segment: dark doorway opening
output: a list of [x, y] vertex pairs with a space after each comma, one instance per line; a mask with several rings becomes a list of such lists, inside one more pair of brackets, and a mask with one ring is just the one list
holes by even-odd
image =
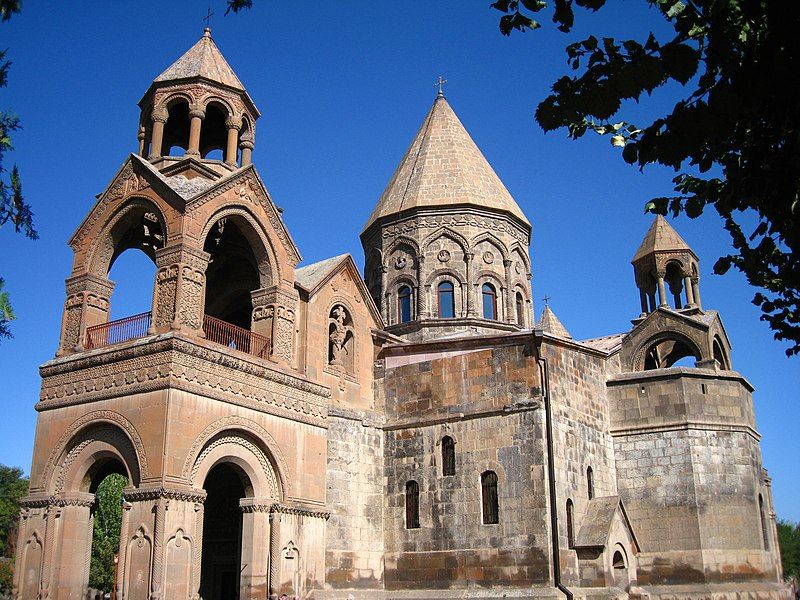
[[206, 479], [204, 487], [207, 493], [204, 509], [200, 596], [205, 600], [238, 600], [240, 587], [242, 524], [242, 513], [239, 502], [246, 494], [245, 480], [246, 476], [230, 464], [220, 464], [211, 469]]

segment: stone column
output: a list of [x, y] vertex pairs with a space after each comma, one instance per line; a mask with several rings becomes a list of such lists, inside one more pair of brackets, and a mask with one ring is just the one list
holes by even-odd
[[698, 309], [702, 309], [702, 305], [701, 300], [699, 288], [699, 279], [692, 279], [692, 286], [693, 299], [695, 304]]
[[383, 264], [380, 265], [381, 283], [381, 296], [382, 300], [380, 308], [385, 325], [391, 325], [389, 310], [389, 300], [388, 277], [388, 267]]
[[205, 117], [205, 112], [201, 106], [193, 105], [189, 111], [190, 123], [190, 128], [188, 144], [188, 148], [185, 154], [186, 156], [199, 157], [200, 153], [199, 148], [201, 133], [202, 122]]
[[474, 253], [469, 252], [465, 254], [466, 268], [466, 302], [467, 306], [466, 311], [466, 316], [477, 318], [478, 316], [475, 303], [475, 291], [473, 281]]
[[430, 317], [430, 307], [429, 302], [430, 290], [430, 286], [425, 284], [423, 280], [423, 267], [425, 258], [424, 254], [419, 254], [417, 257], [417, 280], [418, 284], [417, 297], [417, 320], [426, 319]]
[[694, 299], [692, 287], [691, 276], [687, 275], [684, 278], [684, 285], [686, 296], [686, 304], [685, 308], [689, 308], [694, 306]]
[[157, 269], [153, 305], [153, 314], [150, 333], [161, 333], [171, 330], [185, 330], [202, 336], [203, 317], [205, 294], [205, 272], [209, 261], [210, 255], [199, 248], [185, 243], [178, 243], [156, 250]]
[[161, 497], [156, 500], [154, 508], [153, 543], [152, 574], [150, 600], [160, 600], [163, 594], [162, 593], [164, 582], [163, 572], [164, 562], [164, 554], [165, 550], [164, 546], [165, 514], [169, 500]]
[[657, 279], [657, 283], [659, 300], [659, 307], [668, 307], [665, 283], [663, 275], [659, 274]]
[[279, 588], [280, 584], [280, 569], [281, 561], [280, 554], [281, 550], [280, 533], [281, 514], [272, 510], [269, 515], [270, 536], [269, 541], [269, 598], [273, 599], [277, 598], [280, 592]]
[[233, 166], [237, 166], [237, 145], [239, 132], [243, 123], [240, 118], [232, 117], [228, 117], [225, 122], [227, 129], [227, 143], [224, 162], [229, 165]]
[[200, 591], [202, 568], [203, 531], [204, 519], [204, 503], [198, 502], [194, 504], [195, 518], [195, 530], [192, 560], [192, 591], [191, 600], [200, 600]]
[[154, 111], [151, 117], [152, 121], [152, 129], [150, 151], [149, 159], [153, 160], [161, 158], [162, 152], [164, 128], [168, 118], [168, 113], [165, 109], [161, 111]]
[[240, 591], [240, 600], [253, 600], [266, 598], [269, 593], [269, 575], [270, 551], [269, 544], [263, 543], [270, 539], [271, 528], [270, 517], [271, 500], [267, 499], [245, 498], [239, 501], [243, 514], [241, 556]]
[[20, 587], [20, 577], [25, 567], [22, 560], [24, 550], [23, 546], [27, 538], [27, 523], [29, 512], [28, 507], [21, 507], [19, 513], [17, 538], [16, 543], [16, 554], [12, 576], [12, 588], [11, 595], [13, 600], [18, 600]]
[[108, 322], [110, 306], [110, 298], [114, 288], [114, 283], [105, 278], [87, 273], [66, 279], [66, 290], [67, 296], [62, 321], [62, 328], [59, 349], [56, 356], [60, 356], [84, 349], [87, 327]]
[[647, 293], [644, 289], [640, 287], [639, 289], [641, 310], [642, 310], [640, 317], [645, 317], [648, 313], [648, 300]]
[[138, 155], [144, 158], [145, 154], [145, 148], [146, 130], [144, 126], [140, 126], [137, 137], [139, 142], [138, 149]]
[[53, 578], [54, 556], [57, 550], [56, 543], [58, 536], [58, 527], [61, 514], [61, 508], [51, 502], [46, 508], [45, 517], [44, 550], [42, 559], [41, 584], [39, 598], [43, 600], [49, 597], [51, 585]]
[[242, 152], [241, 163], [242, 167], [250, 165], [252, 162], [252, 152], [254, 147], [254, 143], [252, 139], [248, 137], [243, 137], [240, 141], [239, 146]]
[[294, 365], [295, 319], [298, 296], [296, 289], [283, 282], [277, 285], [252, 291], [253, 312], [251, 330], [265, 337], [270, 340], [270, 349], [269, 358], [283, 365], [292, 367]]
[[512, 275], [511, 273], [512, 261], [507, 259], [503, 261], [505, 271], [505, 292], [503, 295], [505, 304], [504, 313], [504, 321], [508, 323], [514, 323], [516, 319], [514, 313], [514, 297], [512, 282]]
[[125, 571], [124, 567], [127, 563], [127, 541], [130, 535], [130, 513], [132, 506], [130, 502], [123, 501], [122, 505], [122, 509], [120, 533], [120, 542], [118, 554], [118, 561], [115, 585], [116, 591], [116, 598], [122, 600], [123, 594]]

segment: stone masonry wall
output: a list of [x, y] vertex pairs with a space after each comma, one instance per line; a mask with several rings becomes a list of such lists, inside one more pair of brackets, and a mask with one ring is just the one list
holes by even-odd
[[383, 503], [384, 493], [383, 432], [368, 421], [355, 418], [355, 414], [344, 416], [329, 416], [328, 443], [327, 502], [331, 515], [327, 523], [326, 538], [326, 584], [336, 589], [365, 588], [383, 588]]

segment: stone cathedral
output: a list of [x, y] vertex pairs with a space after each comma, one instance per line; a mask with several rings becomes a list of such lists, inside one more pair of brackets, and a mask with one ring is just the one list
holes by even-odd
[[[112, 472], [126, 477], [115, 589], [117, 600], [239, 600], [287, 597], [330, 599], [559, 598], [785, 598], [769, 478], [762, 464], [750, 385], [730, 364], [730, 343], [719, 315], [701, 303], [698, 257], [666, 220], [657, 216], [633, 257], [632, 306], [638, 289], [640, 303], [628, 331], [595, 339], [575, 340], [548, 306], [534, 323], [531, 288], [531, 225], [440, 92], [360, 234], [366, 258], [363, 275], [349, 254], [306, 265], [252, 161], [259, 110], [207, 31], [197, 43], [153, 81], [139, 103], [138, 151], [128, 156], [69, 241], [75, 257], [67, 285], [57, 356], [43, 365], [29, 496], [22, 501], [13, 597], [26, 600], [87, 598], [97, 486]], [[143, 251], [156, 264], [151, 311], [110, 322], [114, 285], [107, 275], [117, 257], [130, 248]]]

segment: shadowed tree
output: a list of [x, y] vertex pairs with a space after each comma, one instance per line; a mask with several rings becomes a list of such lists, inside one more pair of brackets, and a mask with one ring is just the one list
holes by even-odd
[[124, 476], [117, 474], [109, 474], [99, 485], [96, 492], [97, 507], [94, 518], [89, 584], [92, 588], [110, 592], [114, 585], [114, 556], [119, 550], [122, 508], [122, 491], [129, 481]]

